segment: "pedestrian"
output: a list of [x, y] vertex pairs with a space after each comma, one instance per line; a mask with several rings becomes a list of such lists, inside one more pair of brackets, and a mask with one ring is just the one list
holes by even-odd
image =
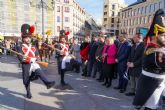
[[161, 95], [165, 95], [164, 92], [165, 94], [165, 9], [159, 9], [155, 14], [153, 18], [153, 21], [147, 34], [146, 41], [152, 40], [149, 42], [148, 43], [144, 53], [143, 62], [143, 67], [142, 74], [140, 77], [138, 82], [136, 94], [134, 98], [133, 105], [134, 105], [136, 109], [140, 109], [145, 106], [144, 110], [157, 110], [159, 105], [158, 106]]
[[58, 73], [59, 73], [61, 77], [61, 81], [60, 81], [62, 86], [65, 86], [66, 84], [64, 80], [64, 76], [66, 71], [66, 62], [63, 60], [65, 60], [65, 56], [68, 56], [69, 52], [69, 45], [66, 44], [66, 38], [65, 34], [62, 34], [62, 36], [60, 36], [60, 40], [58, 44], [54, 46], [56, 47], [55, 48], [59, 49], [57, 51], [56, 49], [56, 54], [58, 69]]
[[[98, 67], [96, 67], [99, 73], [99, 78], [97, 79], [99, 82], [103, 82], [104, 80], [103, 67], [102, 54], [105, 43], [104, 44], [105, 38], [104, 36], [99, 36], [98, 41], [98, 47], [96, 51], [95, 55], [97, 66]], [[97, 71], [93, 71], [93, 74], [96, 74]]]
[[83, 71], [82, 76], [84, 76], [86, 77], [87, 75], [87, 71], [88, 59], [89, 45], [90, 40], [89, 36], [86, 36], [83, 43], [81, 44], [80, 49], [80, 54], [82, 61], [82, 73]]
[[103, 85], [105, 85], [107, 88], [111, 86], [111, 84], [114, 72], [114, 68], [116, 61], [115, 63], [115, 58], [117, 50], [116, 45], [114, 43], [114, 38], [112, 37], [107, 37], [105, 42], [106, 42], [104, 46], [103, 53], [102, 51], [103, 65], [103, 72], [105, 75], [104, 74], [105, 78], [105, 81]]
[[126, 90], [126, 89], [128, 82], [127, 67], [127, 62], [128, 58], [131, 48], [131, 44], [127, 41], [127, 37], [126, 33], [122, 33], [119, 37], [120, 42], [118, 50], [116, 56], [117, 67], [117, 71], [119, 76], [119, 79], [118, 86], [113, 89], [119, 89], [120, 91], [120, 93], [124, 93]]
[[142, 59], [144, 51], [144, 47], [145, 48], [143, 41], [142, 43], [142, 35], [140, 33], [136, 33], [136, 34], [133, 38], [134, 44], [131, 49], [131, 50], [128, 60], [127, 64], [129, 71], [130, 79], [131, 87], [131, 91], [125, 94], [128, 96], [134, 96], [135, 94], [136, 89], [138, 80], [140, 75], [141, 75], [142, 71]]
[[80, 71], [81, 55], [80, 57], [80, 45], [78, 43], [78, 38], [74, 39], [74, 40], [73, 44], [70, 49], [70, 53], [74, 56], [74, 60], [73, 69], [75, 68], [77, 73], [81, 72]]
[[[98, 42], [96, 41], [98, 41], [98, 37], [97, 36], [93, 36], [92, 39], [92, 40], [89, 46], [89, 51], [88, 55], [89, 53], [88, 64], [88, 70], [87, 75], [89, 78], [92, 74], [93, 67], [96, 61], [95, 56], [96, 51], [98, 46]], [[94, 75], [93, 77], [95, 77]]]
[[40, 67], [36, 62], [38, 59], [39, 58], [38, 55], [37, 49], [33, 46], [31, 44], [31, 39], [33, 31], [31, 30], [35, 30], [28, 24], [23, 24], [21, 28], [22, 38], [22, 45], [18, 48], [18, 52], [22, 54], [23, 56], [23, 57], [19, 55], [18, 56], [19, 59], [22, 65], [22, 70], [23, 82], [26, 89], [27, 94], [27, 98], [31, 99], [30, 98], [32, 97], [30, 89], [30, 83], [33, 79], [35, 77], [33, 76], [38, 77], [43, 81], [47, 88], [48, 89], [52, 87], [56, 83], [53, 81], [49, 81], [45, 75], [45, 74]]

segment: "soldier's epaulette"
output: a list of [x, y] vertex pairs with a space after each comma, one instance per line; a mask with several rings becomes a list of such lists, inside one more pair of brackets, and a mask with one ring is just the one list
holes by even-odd
[[155, 53], [155, 49], [157, 48], [149, 48], [145, 51], [145, 55], [149, 55]]

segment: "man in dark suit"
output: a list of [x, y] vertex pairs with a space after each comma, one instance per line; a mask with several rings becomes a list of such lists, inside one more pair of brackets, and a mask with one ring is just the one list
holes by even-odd
[[131, 45], [127, 40], [126, 33], [122, 33], [119, 37], [120, 42], [116, 57], [117, 67], [117, 72], [119, 75], [119, 81], [118, 86], [113, 89], [120, 89], [120, 93], [124, 93], [126, 89], [128, 81], [127, 68], [127, 62], [129, 54], [131, 49]]
[[129, 56], [127, 65], [129, 69], [130, 80], [131, 82], [131, 91], [128, 93], [125, 94], [128, 96], [134, 96], [135, 94], [136, 87], [138, 80], [139, 77], [142, 72], [142, 59], [144, 51], [144, 47], [145, 47], [143, 42], [142, 41], [142, 37], [140, 33], [137, 33], [133, 38], [134, 44], [131, 49], [131, 52]]

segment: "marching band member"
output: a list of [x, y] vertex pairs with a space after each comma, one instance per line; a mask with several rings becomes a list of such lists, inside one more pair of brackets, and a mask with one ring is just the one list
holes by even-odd
[[163, 95], [163, 91], [165, 90], [165, 10], [163, 9], [159, 9], [155, 14], [149, 31], [146, 39], [150, 38], [151, 40], [150, 44], [149, 42], [148, 44], [145, 51], [143, 61], [143, 70], [138, 82], [136, 94], [133, 102], [133, 106], [134, 104], [138, 110], [139, 109], [143, 106], [145, 107], [145, 110], [156, 110], [158, 107], [158, 105], [161, 95]]
[[63, 36], [60, 36], [60, 41], [57, 46], [56, 44], [55, 47], [56, 48], [60, 51], [56, 51], [56, 55], [58, 67], [58, 72], [61, 76], [61, 84], [62, 86], [66, 85], [65, 81], [64, 80], [64, 75], [66, 66], [66, 62], [69, 62], [67, 57], [65, 57], [69, 55], [68, 49], [69, 51], [69, 47], [66, 43], [66, 39], [65, 35], [61, 35]]
[[36, 61], [38, 58], [38, 53], [36, 48], [31, 45], [31, 40], [32, 34], [34, 31], [34, 27], [33, 27], [28, 24], [23, 24], [21, 28], [22, 36], [22, 45], [18, 48], [18, 52], [24, 55], [24, 57], [20, 56], [18, 56], [19, 59], [22, 64], [22, 68], [23, 82], [25, 86], [27, 94], [27, 98], [29, 98], [29, 100], [32, 96], [30, 90], [30, 81], [32, 81], [34, 77], [35, 76], [39, 77], [44, 83], [46, 85], [47, 89], [52, 88], [55, 83], [55, 81], [49, 81], [42, 70], [41, 70], [40, 66], [36, 63]]

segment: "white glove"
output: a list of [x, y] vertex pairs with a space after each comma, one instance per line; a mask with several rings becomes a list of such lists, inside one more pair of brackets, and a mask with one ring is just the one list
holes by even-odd
[[31, 62], [33, 63], [36, 62], [36, 58], [31, 58], [30, 61]]

